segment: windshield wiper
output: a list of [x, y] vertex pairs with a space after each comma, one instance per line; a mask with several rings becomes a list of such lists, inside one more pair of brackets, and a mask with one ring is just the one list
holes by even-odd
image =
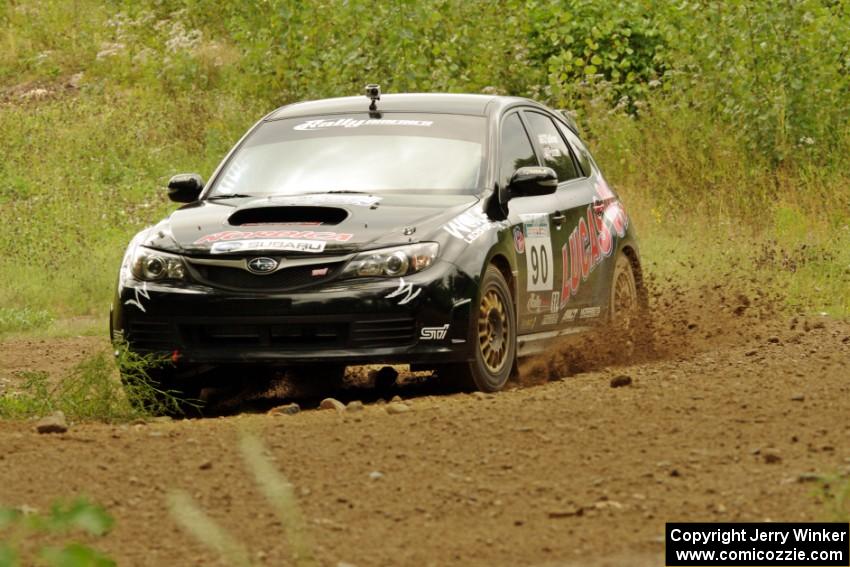
[[255, 197], [256, 195], [241, 194], [237, 193], [231, 194], [225, 194], [212, 196], [207, 198], [207, 200], [218, 200], [223, 199], [240, 198], [244, 198]]

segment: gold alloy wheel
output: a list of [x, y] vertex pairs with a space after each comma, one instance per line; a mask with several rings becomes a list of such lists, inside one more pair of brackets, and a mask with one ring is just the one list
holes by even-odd
[[507, 359], [509, 323], [505, 305], [500, 295], [496, 290], [490, 289], [483, 295], [479, 308], [478, 333], [480, 350], [484, 364], [490, 372], [496, 374], [502, 369]]

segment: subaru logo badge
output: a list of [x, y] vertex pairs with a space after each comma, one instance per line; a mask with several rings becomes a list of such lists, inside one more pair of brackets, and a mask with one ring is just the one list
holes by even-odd
[[247, 261], [248, 270], [254, 273], [261, 274], [267, 274], [273, 272], [278, 267], [279, 263], [277, 260], [267, 257], [256, 257]]

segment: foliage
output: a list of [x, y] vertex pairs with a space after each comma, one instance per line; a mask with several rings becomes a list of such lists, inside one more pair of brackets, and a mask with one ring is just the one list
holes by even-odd
[[2, 307], [0, 310], [0, 335], [11, 332], [25, 331], [44, 328], [51, 323], [53, 318], [48, 311], [28, 308]]
[[574, 0], [567, 3], [550, 0], [527, 3], [530, 26], [528, 37], [530, 49], [529, 58], [544, 75], [535, 79], [538, 85], [546, 85], [541, 94], [557, 107], [573, 108], [584, 103], [588, 94], [602, 95], [608, 105], [635, 113], [651, 87], [665, 71], [668, 65], [663, 27], [664, 21], [656, 17], [656, 11], [650, 3], [621, 2], [605, 3], [588, 0]]
[[117, 366], [121, 372], [123, 384], [116, 375], [116, 366], [111, 353], [101, 352], [87, 358], [74, 367], [67, 376], [55, 381], [45, 372], [20, 372], [21, 384], [12, 391], [0, 392], [0, 418], [22, 418], [48, 415], [56, 411], [62, 411], [68, 419], [80, 421], [97, 421], [118, 422], [164, 414], [178, 414], [185, 401], [175, 397], [172, 393], [162, 391], [150, 378], [149, 373], [166, 364], [159, 356], [133, 353], [123, 345], [117, 345]]
[[90, 541], [107, 534], [114, 524], [112, 517], [102, 508], [89, 502], [82, 497], [70, 503], [66, 504], [59, 502], [53, 504], [49, 512], [42, 514], [28, 510], [24, 511], [16, 508], [0, 507], [0, 567], [14, 567], [33, 564], [36, 557], [40, 558], [42, 563], [52, 567], [108, 567], [116, 565], [114, 561], [87, 545], [73, 541], [58, 546], [50, 544], [37, 546], [33, 541], [49, 541], [57, 536], [66, 536], [70, 533], [78, 533]]
[[675, 45], [675, 71], [682, 76], [673, 79], [673, 88], [683, 99], [705, 114], [735, 126], [747, 143], [748, 153], [764, 156], [774, 163], [815, 159], [822, 164], [835, 160], [829, 153], [838, 148], [847, 149], [850, 108], [846, 103], [850, 86], [850, 3], [815, 0], [784, 0], [769, 3], [735, 0], [730, 2], [688, 1], [671, 10], [671, 45]]

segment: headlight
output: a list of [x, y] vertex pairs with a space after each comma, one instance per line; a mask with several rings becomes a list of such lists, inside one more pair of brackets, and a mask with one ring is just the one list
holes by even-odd
[[149, 281], [186, 280], [186, 269], [182, 259], [176, 255], [138, 246], [135, 251], [132, 261], [132, 271], [134, 276], [139, 279]]
[[431, 266], [436, 258], [439, 250], [439, 244], [427, 242], [417, 244], [373, 250], [361, 253], [354, 257], [346, 266], [341, 273], [341, 277], [396, 277], [403, 276], [421, 271]]

